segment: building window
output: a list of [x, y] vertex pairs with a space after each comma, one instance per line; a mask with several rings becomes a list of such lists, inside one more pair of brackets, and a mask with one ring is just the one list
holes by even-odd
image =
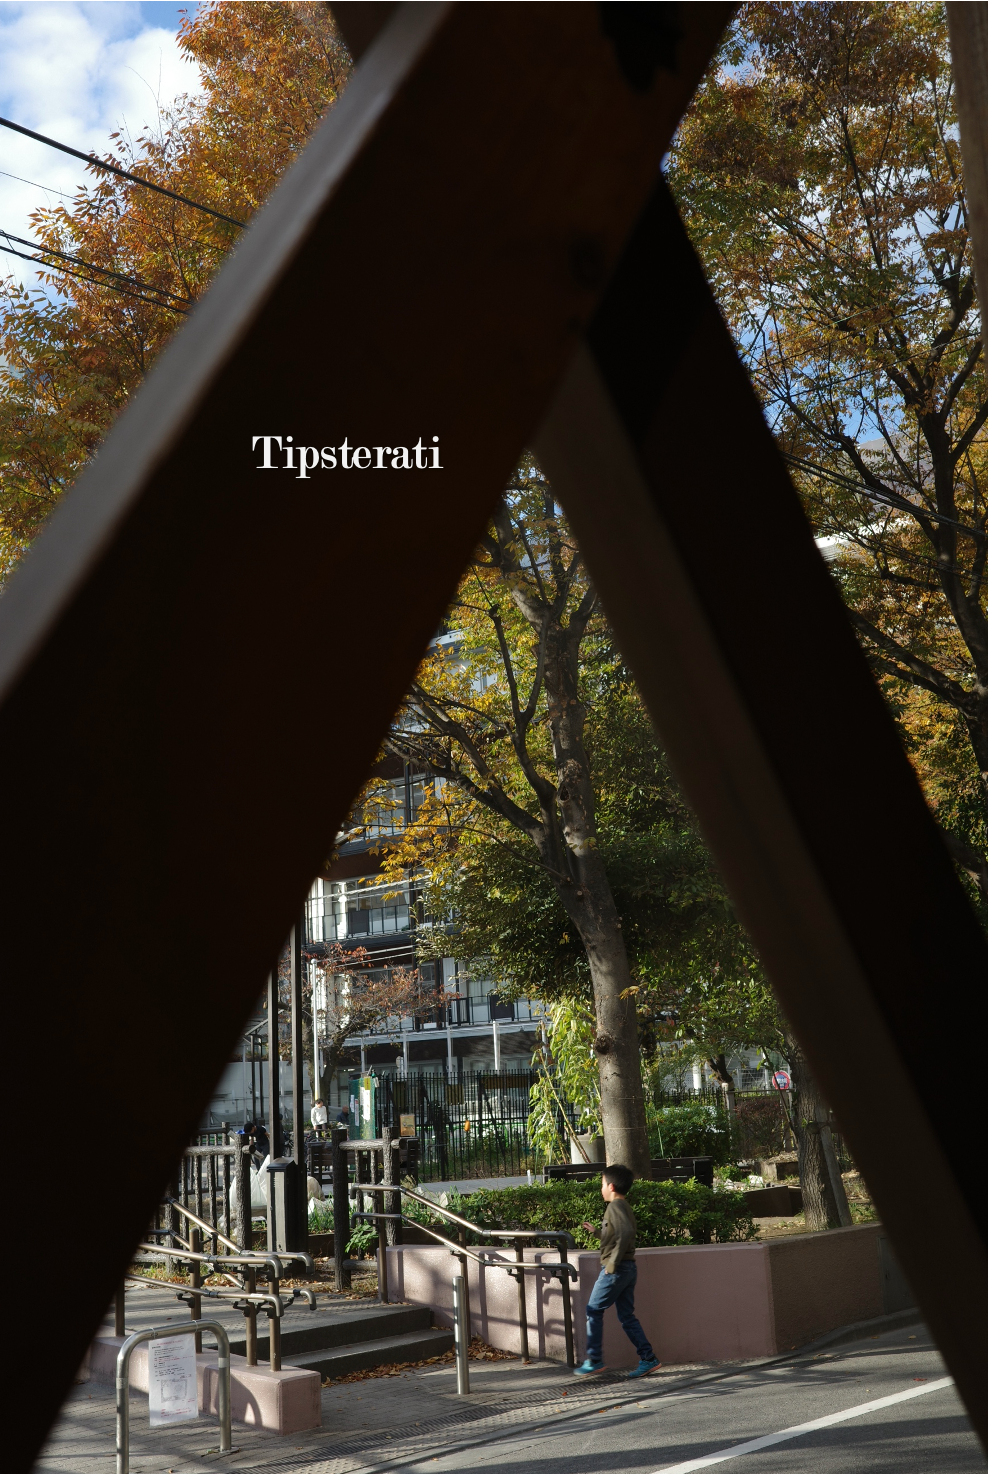
[[330, 942], [388, 935], [407, 931], [412, 924], [414, 903], [411, 887], [406, 883], [383, 883], [373, 877], [336, 882], [319, 879], [313, 885], [306, 907], [307, 940], [311, 942]]

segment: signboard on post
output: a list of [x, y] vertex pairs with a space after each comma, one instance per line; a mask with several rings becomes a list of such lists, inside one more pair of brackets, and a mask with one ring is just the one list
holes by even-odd
[[148, 1378], [150, 1426], [157, 1427], [198, 1418], [197, 1371], [194, 1333], [186, 1336], [172, 1336], [148, 1341]]
[[400, 1137], [411, 1137], [416, 1135], [416, 1126], [414, 1113], [401, 1113], [399, 1117], [400, 1131]]
[[772, 1076], [772, 1084], [775, 1089], [781, 1091], [787, 1091], [791, 1089], [791, 1080], [789, 1074], [783, 1070], [776, 1070]]
[[376, 1102], [377, 1078], [373, 1075], [364, 1075], [350, 1078], [350, 1116], [349, 1133], [350, 1139], [374, 1139], [376, 1135]]

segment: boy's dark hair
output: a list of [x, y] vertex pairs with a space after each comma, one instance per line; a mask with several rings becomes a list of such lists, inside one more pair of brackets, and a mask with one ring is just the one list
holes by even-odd
[[633, 1172], [626, 1166], [619, 1164], [607, 1165], [603, 1170], [602, 1175], [603, 1179], [610, 1184], [615, 1191], [622, 1196], [627, 1194], [635, 1180]]

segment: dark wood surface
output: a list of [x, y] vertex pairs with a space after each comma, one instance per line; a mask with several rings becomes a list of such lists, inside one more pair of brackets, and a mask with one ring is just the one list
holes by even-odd
[[[664, 184], [644, 213], [582, 349], [536, 442], [543, 464], [566, 508], [614, 628], [728, 887], [864, 1176], [913, 1289], [984, 1437], [988, 1356], [980, 1328], [988, 1311], [988, 1258], [977, 1161], [981, 1118], [973, 1076], [947, 1091], [931, 1060], [951, 1058], [957, 1017], [976, 1017], [988, 976], [988, 941], [967, 900], [762, 415]], [[942, 1227], [916, 1208], [916, 1163], [949, 1225], [950, 1252], [941, 1252]]]
[[[15, 1001], [8, 1026], [20, 1043], [12, 1089], [26, 1099], [37, 1089], [36, 1053], [80, 1122], [91, 1155], [111, 1163], [116, 1201], [67, 1305], [61, 1287], [40, 1283], [19, 1337], [11, 1393], [31, 1410], [14, 1463], [27, 1468], [240, 1031], [446, 605], [482, 527], [592, 313], [731, 7], [687, 4], [677, 73], [662, 70], [647, 93], [628, 86], [593, 6], [404, 4], [365, 56], [347, 90], [158, 362], [0, 601], [0, 757], [6, 777], [0, 958]], [[258, 470], [253, 435], [292, 435], [296, 445], [409, 445], [439, 435], [443, 471], [293, 474]], [[19, 1160], [18, 1199], [43, 1202], [49, 1190], [43, 1162], [28, 1151]]]

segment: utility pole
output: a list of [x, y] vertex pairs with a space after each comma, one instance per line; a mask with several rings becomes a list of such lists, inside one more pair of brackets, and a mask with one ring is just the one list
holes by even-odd
[[281, 1100], [280, 1083], [278, 970], [277, 965], [269, 975], [267, 1007], [268, 1025], [268, 1097], [270, 1154], [272, 1159], [282, 1156], [283, 1142], [281, 1120]]
[[[282, 1146], [280, 1082], [278, 972], [278, 971], [277, 963], [268, 978], [267, 1013], [268, 1035], [268, 1059], [267, 1063], [269, 1120], [268, 1127], [270, 1163], [281, 1156]], [[274, 1180], [270, 1172], [266, 1175], [267, 1221], [267, 1248], [272, 1252], [277, 1246], [277, 1233]]]
[[296, 1165], [295, 1186], [298, 1207], [297, 1230], [299, 1241], [288, 1247], [305, 1251], [307, 1244], [307, 1208], [308, 1202], [305, 1145], [304, 1083], [305, 1063], [303, 1040], [303, 972], [302, 941], [304, 926], [304, 914], [292, 929], [290, 942], [291, 992], [291, 1022], [293, 1113], [293, 1157]]

